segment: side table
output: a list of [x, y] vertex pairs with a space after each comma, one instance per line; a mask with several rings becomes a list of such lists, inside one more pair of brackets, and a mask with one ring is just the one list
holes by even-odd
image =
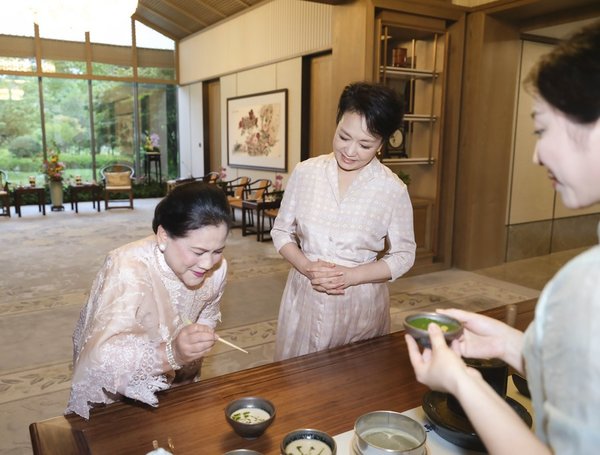
[[[265, 230], [264, 225], [264, 220], [263, 211], [271, 209], [279, 209], [281, 202], [280, 198], [273, 201], [251, 200], [242, 200], [242, 236], [244, 236], [256, 233], [257, 241], [271, 240], [264, 235], [269, 233], [269, 230]], [[253, 223], [253, 214], [256, 213], [256, 224]]]
[[71, 209], [78, 213], [78, 195], [83, 192], [90, 192], [93, 206], [94, 209], [95, 207], [99, 213], [100, 211], [100, 202], [102, 198], [102, 186], [96, 183], [83, 183], [79, 184], [69, 184], [69, 193], [70, 197]]
[[161, 156], [161, 152], [146, 152], [144, 159], [145, 176], [147, 177], [149, 181], [152, 181], [152, 164], [154, 164], [154, 170], [155, 178], [158, 182], [162, 181]]
[[46, 202], [46, 192], [45, 188], [41, 187], [18, 187], [14, 189], [15, 205], [15, 211], [21, 218], [21, 199], [24, 194], [35, 194], [37, 198], [38, 210], [43, 213], [44, 217], [46, 214], [46, 210], [45, 206]]

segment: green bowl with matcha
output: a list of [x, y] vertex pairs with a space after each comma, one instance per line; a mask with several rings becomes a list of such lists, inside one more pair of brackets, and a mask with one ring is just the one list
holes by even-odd
[[413, 336], [419, 345], [426, 348], [431, 347], [427, 329], [430, 323], [435, 323], [441, 328], [447, 343], [450, 344], [452, 340], [459, 337], [463, 332], [463, 327], [461, 322], [455, 319], [445, 315], [433, 312], [422, 312], [418, 313], [413, 313], [405, 317], [404, 323], [404, 327], [407, 333]]

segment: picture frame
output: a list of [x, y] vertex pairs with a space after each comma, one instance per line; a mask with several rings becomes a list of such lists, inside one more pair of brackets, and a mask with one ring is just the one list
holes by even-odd
[[227, 100], [227, 148], [228, 166], [235, 168], [243, 168], [287, 172], [287, 88], [273, 91], [229, 98]]

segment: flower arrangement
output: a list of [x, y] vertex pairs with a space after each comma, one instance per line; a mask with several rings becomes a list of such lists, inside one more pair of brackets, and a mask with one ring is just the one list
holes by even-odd
[[63, 178], [63, 173], [65, 169], [64, 163], [60, 161], [59, 154], [58, 152], [51, 152], [48, 159], [44, 161], [43, 167], [42, 171], [47, 177], [50, 181], [62, 182]]
[[156, 152], [160, 152], [160, 138], [158, 134], [154, 133], [153, 133], [149, 135], [146, 133], [146, 137], [143, 146], [145, 152], [149, 153]]
[[274, 191], [281, 191], [282, 189], [282, 184], [283, 176], [280, 174], [276, 174], [275, 178], [274, 187]]

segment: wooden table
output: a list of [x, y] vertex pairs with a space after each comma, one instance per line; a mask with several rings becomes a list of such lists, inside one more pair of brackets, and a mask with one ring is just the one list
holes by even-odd
[[[272, 201], [250, 200], [242, 200], [242, 236], [246, 236], [255, 233], [257, 237], [257, 241], [261, 241], [270, 240], [270, 236], [268, 236], [270, 230], [264, 228], [264, 222], [265, 218], [263, 212], [269, 209], [276, 209], [280, 207], [281, 199], [279, 199]], [[253, 220], [254, 214], [256, 215], [256, 221], [254, 222], [249, 220]]]
[[71, 209], [78, 213], [78, 197], [79, 193], [83, 192], [87, 192], [91, 193], [93, 208], [97, 208], [97, 211], [100, 212], [100, 203], [102, 199], [102, 186], [96, 183], [83, 183], [79, 184], [69, 184], [69, 193], [70, 197]]
[[[286, 433], [298, 428], [317, 428], [334, 436], [352, 429], [356, 418], [365, 413], [377, 410], [393, 410], [401, 412], [417, 407], [427, 389], [416, 382], [409, 360], [402, 331], [330, 350], [265, 365], [209, 379], [159, 393], [160, 407], [153, 408], [128, 401], [114, 404], [94, 411], [89, 422], [75, 415], [62, 416], [31, 424], [30, 431], [34, 454], [80, 455], [85, 454], [144, 454], [152, 449], [152, 441], [157, 440], [160, 446], [167, 448], [168, 437], [172, 438], [176, 455], [189, 454], [218, 455], [237, 448], [254, 449], [266, 455], [278, 455], [280, 442]], [[276, 407], [276, 420], [259, 439], [245, 440], [235, 434], [225, 421], [224, 410], [228, 402], [243, 396], [262, 396], [272, 401]], [[536, 299], [518, 304], [515, 326], [523, 329], [532, 320]], [[501, 307], [484, 313], [499, 319], [505, 319], [506, 307]]]
[[15, 188], [14, 192], [15, 206], [15, 211], [21, 218], [21, 199], [24, 194], [32, 194], [36, 195], [37, 199], [38, 209], [45, 217], [46, 213], [46, 209], [45, 207], [46, 201], [46, 192], [45, 188], [41, 187], [33, 187], [19, 187]]

